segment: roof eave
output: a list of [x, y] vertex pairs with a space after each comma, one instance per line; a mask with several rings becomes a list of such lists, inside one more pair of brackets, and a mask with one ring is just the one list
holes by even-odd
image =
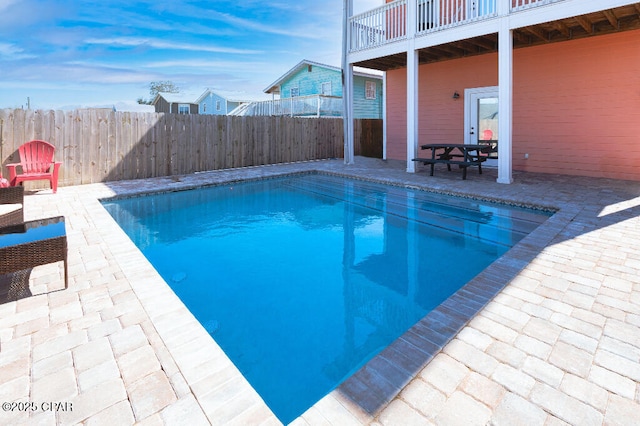
[[[308, 60], [302, 60], [279, 78], [262, 91], [265, 93], [280, 93], [279, 89], [283, 81], [287, 79], [291, 75], [296, 72], [304, 65], [308, 65], [317, 66], [341, 72], [341, 68]], [[278, 88], [278, 92], [274, 91], [274, 88]]]

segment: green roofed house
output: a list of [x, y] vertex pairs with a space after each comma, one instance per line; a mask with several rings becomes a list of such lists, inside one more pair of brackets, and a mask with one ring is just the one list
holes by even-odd
[[[267, 87], [264, 92], [272, 95], [274, 99], [267, 101], [253, 102], [231, 114], [240, 115], [282, 115], [316, 117], [342, 117], [342, 72], [341, 68], [306, 60], [304, 59]], [[382, 118], [383, 92], [383, 76], [378, 74], [354, 71], [354, 118], [367, 118], [378, 119]]]

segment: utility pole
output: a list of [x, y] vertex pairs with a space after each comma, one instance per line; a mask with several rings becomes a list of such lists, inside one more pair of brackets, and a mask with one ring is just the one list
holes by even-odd
[[30, 97], [27, 97], [27, 108], [29, 111], [30, 107]]

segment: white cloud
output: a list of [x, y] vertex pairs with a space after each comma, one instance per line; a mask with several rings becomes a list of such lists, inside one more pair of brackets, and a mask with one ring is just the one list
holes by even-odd
[[266, 64], [259, 62], [233, 61], [205, 60], [194, 59], [190, 60], [171, 60], [152, 62], [140, 65], [146, 68], [150, 68], [154, 69], [161, 68], [192, 68], [210, 70], [218, 70], [222, 69], [231, 70], [236, 70], [244, 68], [248, 68], [251, 69], [264, 67]]
[[10, 6], [15, 3], [17, 3], [17, 0], [0, 0], [0, 12], [1, 12], [6, 9]]
[[0, 57], [4, 59], [11, 60], [15, 60], [26, 59], [36, 57], [33, 55], [25, 54], [23, 49], [16, 46], [12, 44], [0, 42]]
[[48, 88], [64, 86], [71, 87], [87, 84], [96, 86], [83, 87], [86, 90], [91, 90], [95, 92], [102, 90], [106, 84], [134, 84], [145, 83], [159, 79], [165, 79], [163, 75], [146, 70], [140, 70], [136, 68], [124, 68], [112, 66], [97, 65], [79, 61], [58, 64], [40, 63], [36, 62], [13, 68], [7, 73], [3, 73], [1, 77], [8, 81], [1, 86], [6, 88], [6, 84], [17, 86], [42, 88], [45, 84]]
[[161, 40], [148, 38], [126, 37], [116, 37], [114, 38], [91, 38], [84, 41], [88, 44], [93, 44], [115, 46], [125, 46], [129, 47], [148, 46], [156, 49], [179, 50], [196, 51], [222, 53], [245, 54], [256, 54], [262, 52], [258, 50], [242, 49], [216, 46], [212, 45], [203, 45], [165, 42]]
[[217, 16], [221, 17], [223, 21], [230, 23], [238, 27], [243, 28], [247, 31], [256, 31], [260, 33], [264, 33], [289, 36], [300, 38], [319, 39], [324, 37], [323, 32], [321, 27], [314, 28], [313, 20], [306, 20], [304, 25], [298, 28], [291, 28], [288, 26], [272, 26], [264, 24], [263, 21], [251, 20], [224, 13], [216, 12]]

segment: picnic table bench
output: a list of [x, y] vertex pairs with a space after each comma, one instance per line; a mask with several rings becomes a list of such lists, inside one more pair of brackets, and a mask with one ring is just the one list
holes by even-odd
[[434, 168], [435, 164], [446, 164], [449, 171], [451, 171], [451, 165], [456, 165], [463, 170], [462, 179], [466, 181], [467, 167], [477, 166], [479, 170], [479, 174], [482, 174], [482, 163], [487, 160], [487, 156], [482, 154], [487, 152], [488, 148], [487, 145], [473, 144], [452, 144], [443, 143], [439, 144], [429, 144], [421, 145], [421, 150], [431, 150], [431, 157], [418, 157], [411, 160], [425, 164], [430, 164], [430, 176], [434, 176]]

